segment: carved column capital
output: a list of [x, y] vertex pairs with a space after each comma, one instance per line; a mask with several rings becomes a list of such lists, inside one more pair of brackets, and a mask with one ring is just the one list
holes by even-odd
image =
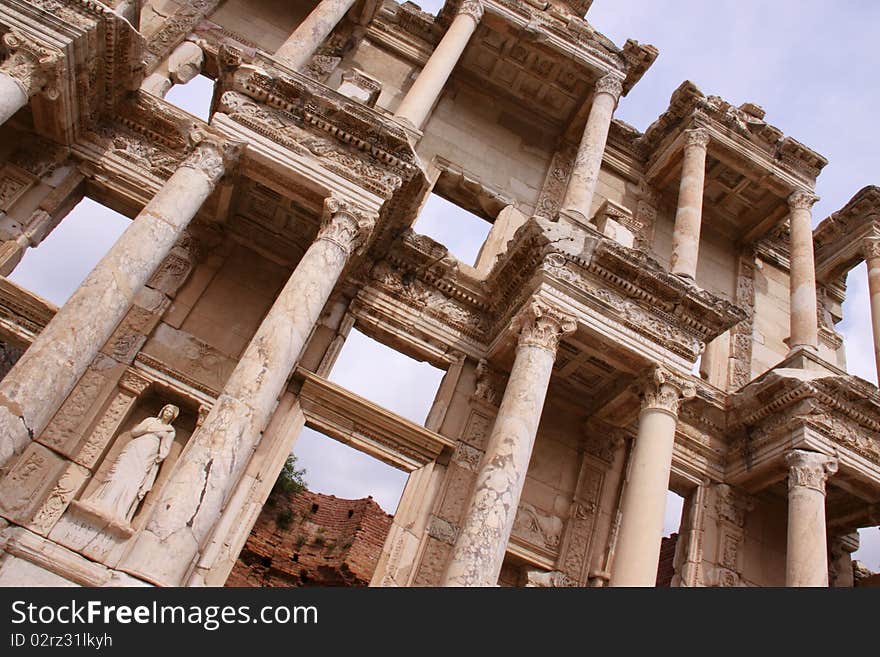
[[790, 210], [810, 210], [814, 204], [820, 200], [818, 196], [809, 192], [802, 190], [797, 190], [790, 195], [787, 200]]
[[461, 4], [457, 13], [460, 15], [466, 15], [471, 17], [478, 25], [482, 17], [484, 10], [482, 2], [479, 0], [465, 0]]
[[3, 35], [3, 41], [10, 52], [9, 56], [0, 64], [0, 71], [10, 76], [19, 84], [26, 95], [30, 97], [42, 91], [51, 99], [57, 98], [60, 92], [57, 85], [59, 77], [59, 68], [63, 60], [60, 52], [45, 47], [16, 30], [12, 30]]
[[862, 253], [866, 260], [868, 259], [880, 257], [880, 237], [867, 237], [862, 242]]
[[838, 459], [824, 454], [802, 450], [791, 450], [785, 456], [785, 461], [789, 468], [788, 482], [790, 491], [796, 487], [803, 487], [815, 490], [825, 495], [826, 490], [826, 482], [829, 476], [837, 472], [838, 466]]
[[199, 129], [195, 129], [189, 133], [189, 140], [194, 146], [189, 154], [182, 162], [180, 166], [201, 171], [208, 177], [212, 185], [216, 185], [225, 173], [229, 172], [236, 164], [244, 148], [243, 143], [219, 139], [206, 133]]
[[696, 146], [703, 149], [707, 148], [710, 141], [710, 135], [708, 129], [701, 127], [693, 128], [684, 131], [685, 148]]
[[574, 332], [576, 328], [576, 322], [573, 317], [537, 299], [532, 299], [515, 320], [515, 324], [519, 329], [518, 346], [534, 346], [543, 348], [555, 353], [558, 347], [559, 339], [564, 335]]
[[661, 366], [656, 366], [642, 384], [641, 391], [641, 410], [663, 410], [677, 417], [679, 409], [680, 401], [695, 398], [696, 391], [693, 383], [673, 373]]
[[611, 95], [617, 102], [623, 91], [623, 86], [621, 78], [615, 74], [608, 73], [597, 80], [594, 89], [594, 93], [597, 94], [603, 93]]
[[362, 249], [367, 242], [375, 226], [376, 220], [375, 215], [355, 204], [331, 196], [325, 199], [324, 211], [317, 239], [331, 242], [339, 247], [349, 256], [353, 253]]

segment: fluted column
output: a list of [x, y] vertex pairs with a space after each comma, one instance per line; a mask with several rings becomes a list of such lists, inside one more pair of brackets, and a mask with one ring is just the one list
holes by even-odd
[[789, 467], [788, 486], [788, 523], [786, 569], [786, 587], [828, 587], [827, 547], [825, 503], [827, 477], [837, 472], [838, 462], [835, 458], [819, 453], [802, 450], [792, 450], [786, 454], [785, 460]]
[[644, 387], [638, 431], [631, 458], [631, 467], [621, 506], [621, 523], [613, 562], [610, 586], [635, 586], [646, 587], [655, 586], [678, 413], [680, 400], [694, 397], [695, 391], [692, 384], [658, 367]]
[[598, 80], [595, 86], [592, 105], [572, 169], [561, 207], [563, 213], [573, 214], [578, 222], [584, 223], [588, 221], [611, 123], [616, 106], [623, 89], [621, 78], [609, 73]]
[[880, 236], [864, 239], [862, 248], [866, 263], [868, 275], [868, 283], [871, 321], [874, 345], [875, 360], [877, 376], [880, 382]]
[[0, 384], [0, 466], [38, 436], [77, 382], [127, 311], [139, 289], [148, 281], [212, 191], [225, 170], [225, 159], [231, 153], [223, 145], [197, 134], [194, 138], [201, 141], [93, 269], [80, 286], [60, 309]]
[[531, 303], [517, 319], [520, 330], [514, 363], [480, 469], [464, 522], [453, 550], [452, 558], [442, 582], [442, 586], [492, 586], [496, 585], [515, 518], [529, 463], [560, 337], [576, 328], [574, 319], [537, 300]]
[[396, 111], [395, 116], [410, 122], [417, 130], [421, 128], [432, 109], [482, 17], [483, 8], [479, 0], [465, 0], [461, 5], [455, 18]]
[[[60, 58], [60, 53], [44, 47], [16, 31], [10, 31], [4, 35], [3, 40], [10, 54], [0, 65], [0, 126], [4, 123], [20, 109], [26, 105], [31, 97], [49, 86]], [[58, 92], [52, 90], [53, 95]]]
[[695, 282], [699, 249], [707, 149], [710, 137], [708, 131], [702, 127], [685, 131], [685, 142], [677, 208], [675, 217], [671, 263], [672, 273]]
[[356, 0], [321, 0], [318, 4], [279, 48], [275, 53], [275, 58], [294, 70], [298, 70], [306, 66], [314, 54], [349, 10], [354, 5]]
[[788, 199], [790, 210], [790, 326], [789, 349], [806, 348], [814, 352], [818, 350], [818, 325], [816, 283], [811, 211], [811, 207], [820, 199], [816, 196], [805, 191], [796, 191]]
[[352, 253], [365, 243], [375, 224], [375, 217], [362, 209], [330, 197], [325, 203], [325, 213], [317, 238], [307, 250], [254, 335], [200, 429], [194, 435], [163, 490], [162, 496], [133, 549], [121, 564], [123, 570], [159, 584], [180, 585], [188, 568], [219, 518], [226, 498], [235, 486], [274, 410], [278, 400], [309, 336]]

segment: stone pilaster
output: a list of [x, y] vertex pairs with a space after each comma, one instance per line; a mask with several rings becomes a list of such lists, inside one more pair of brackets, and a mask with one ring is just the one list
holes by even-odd
[[10, 54], [0, 65], [0, 125], [28, 103], [30, 97], [46, 89], [52, 97], [58, 94], [51, 86], [60, 63], [60, 53], [43, 46], [17, 31], [13, 30], [4, 35], [3, 40]]
[[792, 450], [785, 455], [785, 462], [789, 466], [788, 487], [788, 522], [786, 572], [786, 586], [797, 587], [828, 587], [827, 543], [825, 509], [826, 482], [828, 477], [837, 471], [838, 460], [824, 454], [802, 450]]
[[871, 237], [865, 239], [862, 244], [862, 251], [867, 265], [871, 322], [874, 345], [875, 361], [877, 376], [880, 377], [880, 237]]
[[658, 366], [643, 385], [638, 434], [634, 445], [630, 472], [622, 502], [622, 519], [611, 574], [610, 586], [654, 586], [659, 558], [666, 499], [669, 482], [678, 412], [681, 400], [691, 398], [695, 395], [694, 384]]
[[705, 166], [708, 146], [710, 138], [706, 128], [696, 128], [685, 131], [685, 140], [682, 169], [674, 228], [671, 267], [672, 273], [695, 282], [700, 240], [702, 207], [705, 179]]
[[167, 255], [209, 195], [224, 172], [233, 149], [197, 134], [198, 144], [156, 195], [144, 208], [40, 334], [24, 355], [0, 383], [0, 467], [21, 450], [43, 430], [128, 310], [135, 296]]
[[442, 586], [492, 586], [496, 585], [517, 511], [560, 338], [577, 327], [573, 318], [535, 299], [518, 317], [519, 333], [515, 359], [468, 507], [465, 519], [454, 547], [450, 562], [442, 582]]
[[161, 499], [133, 548], [121, 565], [124, 570], [158, 584], [182, 585], [188, 569], [219, 520], [225, 500], [238, 481], [276, 406], [277, 402], [309, 336], [352, 253], [366, 242], [375, 224], [375, 217], [358, 207], [330, 198], [325, 203], [325, 213], [317, 238], [306, 252], [256, 332], [199, 430], [195, 433], [164, 488]]
[[432, 109], [482, 17], [483, 8], [479, 0], [465, 0], [461, 5], [457, 14], [452, 23], [397, 109], [395, 116], [410, 124], [417, 129], [421, 128]]
[[799, 348], [805, 348], [815, 352], [818, 348], [818, 328], [816, 282], [813, 240], [811, 220], [811, 208], [819, 199], [816, 195], [802, 191], [796, 191], [787, 199], [790, 209], [790, 328], [789, 347], [792, 351]]
[[572, 169], [562, 204], [562, 213], [570, 215], [578, 223], [586, 224], [589, 218], [593, 199], [612, 118], [619, 98], [623, 90], [621, 78], [609, 73], [598, 80], [595, 87], [592, 105]]
[[355, 0], [321, 0], [318, 4], [289, 37], [279, 48], [274, 55], [277, 60], [294, 70], [303, 68], [349, 10], [355, 4]]

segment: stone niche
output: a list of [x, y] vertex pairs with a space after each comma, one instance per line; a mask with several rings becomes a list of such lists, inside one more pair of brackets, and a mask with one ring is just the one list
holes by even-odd
[[[113, 567], [121, 557], [126, 543], [144, 524], [177, 460], [197, 426], [199, 415], [199, 403], [181, 394], [151, 384], [135, 401], [131, 411], [118, 422], [113, 438], [91, 477], [50, 533], [49, 538], [92, 559]], [[179, 413], [172, 423], [174, 434], [167, 456], [159, 463], [155, 479], [140, 502], [135, 502], [135, 511], [128, 522], [107, 522], [106, 517], [94, 512], [96, 492], [110, 480], [113, 468], [126, 446], [134, 439], [130, 431], [147, 418], [156, 418], [168, 403], [178, 407]]]

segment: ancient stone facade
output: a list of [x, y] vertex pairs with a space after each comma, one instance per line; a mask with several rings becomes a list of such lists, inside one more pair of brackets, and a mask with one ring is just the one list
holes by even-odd
[[[0, 16], [0, 274], [6, 275], [86, 196], [133, 218], [129, 227], [60, 309], [0, 276], [0, 585], [224, 585], [279, 473], [305, 423], [410, 475], [370, 582], [374, 586], [653, 586], [657, 579], [666, 491], [686, 498], [673, 561], [672, 586], [849, 585], [855, 529], [880, 524], [880, 394], [874, 385], [846, 374], [840, 322], [846, 272], [865, 259], [869, 264], [874, 335], [880, 341], [880, 188], [868, 187], [811, 231], [815, 183], [827, 160], [769, 123], [757, 104], [733, 105], [686, 82], [673, 91], [668, 109], [643, 133], [613, 117], [616, 108], [658, 56], [656, 48], [631, 40], [617, 46], [584, 20], [590, 1], [448, 0], [436, 16], [393, 0], [332, 0], [262, 3], [239, 0], [1, 0]], [[446, 372], [425, 426], [417, 425], [327, 380], [351, 327]], [[464, 263], [412, 227], [431, 192], [493, 223], [477, 262]], [[214, 80], [209, 123], [164, 100], [167, 91], [200, 73]], [[122, 486], [123, 471], [140, 485]]]

